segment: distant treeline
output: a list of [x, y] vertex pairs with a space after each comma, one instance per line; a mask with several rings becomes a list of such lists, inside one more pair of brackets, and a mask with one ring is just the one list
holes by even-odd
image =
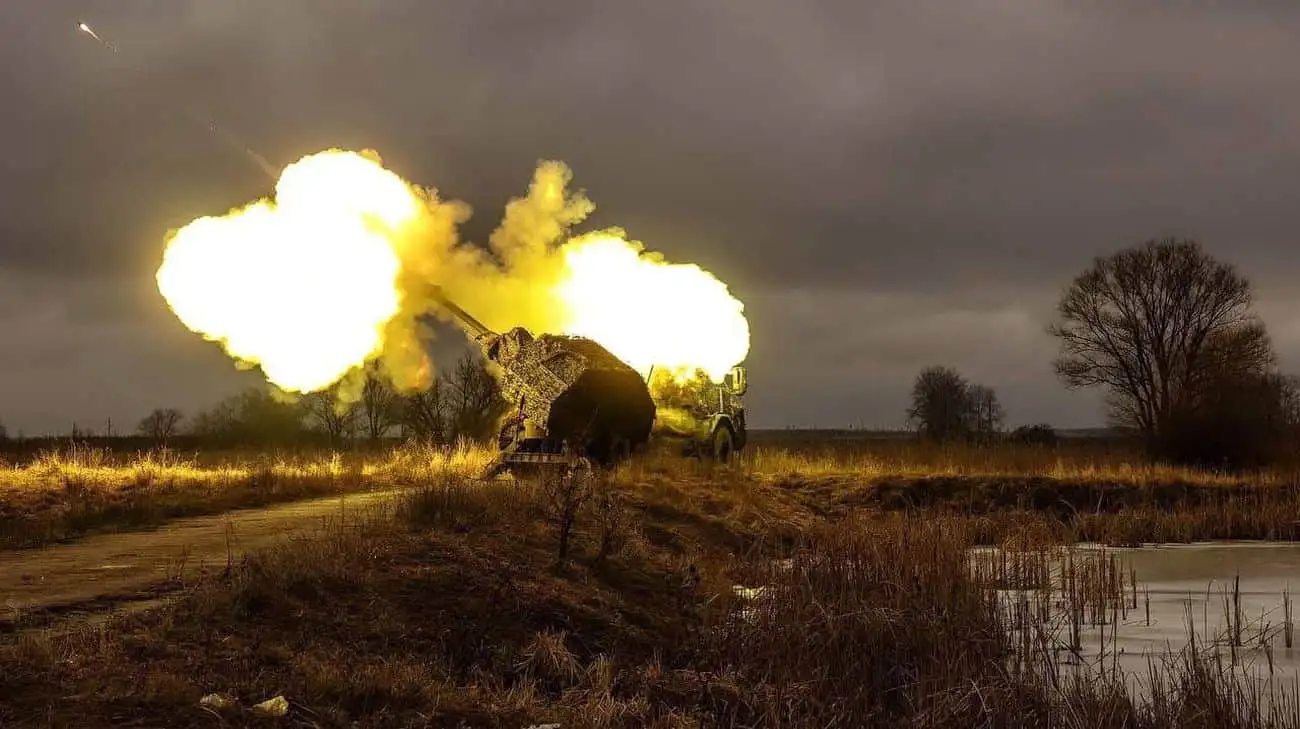
[[[1069, 284], [1058, 303], [1056, 319], [1047, 331], [1060, 342], [1060, 355], [1052, 364], [1067, 388], [1097, 388], [1104, 392], [1111, 422], [1121, 432], [1137, 441], [1151, 460], [1222, 469], [1253, 468], [1300, 460], [1300, 379], [1277, 371], [1277, 356], [1265, 326], [1253, 310], [1251, 284], [1230, 265], [1208, 256], [1196, 242], [1168, 239], [1148, 242], [1098, 259]], [[918, 435], [929, 441], [989, 443], [1008, 439], [1028, 443], [1052, 443], [1060, 436], [1047, 424], [1002, 432], [1003, 413], [993, 389], [969, 381], [949, 366], [929, 366], [915, 380], [908, 416]]]
[[406, 440], [430, 444], [450, 444], [461, 440], [484, 441], [492, 439], [506, 406], [497, 382], [481, 360], [468, 354], [450, 370], [442, 373], [424, 391], [396, 393], [377, 372], [367, 371], [360, 392], [344, 398], [338, 387], [301, 396], [290, 396], [262, 387], [249, 388], [192, 415], [175, 408], [156, 408], [138, 422], [130, 435], [100, 432], [74, 425], [68, 433], [60, 436], [25, 437], [0, 430], [0, 452], [11, 458], [27, 458], [44, 451], [86, 446], [117, 453], [148, 450], [161, 447], [182, 451], [205, 451], [248, 448], [287, 450], [384, 448]]
[[[779, 428], [749, 429], [750, 440], [758, 442], [801, 440], [806, 441], [844, 441], [913, 440], [917, 438], [916, 430], [906, 429], [810, 428]], [[1003, 434], [1009, 438], [1012, 434], [1043, 433], [1048, 429], [1056, 440], [1099, 442], [1103, 441], [1124, 442], [1132, 441], [1133, 437], [1121, 430], [1112, 428], [1084, 428], [1058, 429], [1043, 424], [1021, 426]]]

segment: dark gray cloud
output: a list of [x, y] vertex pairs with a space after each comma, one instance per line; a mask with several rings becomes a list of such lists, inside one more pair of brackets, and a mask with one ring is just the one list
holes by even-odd
[[[0, 95], [7, 111], [0, 119], [0, 352], [0, 418], [29, 429], [60, 428], [73, 419], [133, 418], [158, 403], [197, 406], [250, 380], [168, 314], [151, 280], [166, 231], [202, 214], [220, 213], [268, 192], [269, 182], [251, 161], [184, 114], [207, 114], [279, 165], [328, 146], [375, 147], [398, 173], [476, 206], [469, 233], [481, 239], [509, 197], [522, 192], [538, 158], [563, 158], [599, 205], [594, 224], [620, 224], [651, 247], [716, 271], [747, 302], [754, 334], [752, 407], [758, 424], [897, 424], [914, 371], [931, 363], [949, 363], [1000, 389], [1014, 421], [1097, 422], [1097, 398], [1064, 391], [1050, 374], [1053, 344], [1044, 333], [1059, 288], [1097, 255], [1162, 234], [1197, 237], [1259, 282], [1260, 304], [1287, 363], [1300, 364], [1300, 332], [1288, 283], [1300, 269], [1300, 249], [1291, 244], [1300, 210], [1289, 198], [1299, 171], [1300, 9], [1289, 3], [1183, 3], [976, 1], [600, 3], [594, 0], [352, 3], [293, 0], [49, 1], [0, 7]], [[83, 18], [121, 49], [116, 56], [72, 31]]]

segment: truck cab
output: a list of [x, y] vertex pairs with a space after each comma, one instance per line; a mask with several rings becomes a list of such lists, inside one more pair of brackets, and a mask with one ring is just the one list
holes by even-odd
[[714, 382], [701, 372], [687, 378], [674, 377], [671, 373], [652, 370], [646, 380], [657, 409], [653, 433], [659, 439], [677, 442], [683, 455], [725, 463], [729, 462], [734, 453], [745, 447], [747, 435], [743, 397], [747, 390], [747, 373], [743, 365], [732, 368], [722, 382]]

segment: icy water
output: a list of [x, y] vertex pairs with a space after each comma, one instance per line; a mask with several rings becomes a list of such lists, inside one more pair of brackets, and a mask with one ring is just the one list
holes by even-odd
[[[1300, 543], [1258, 542], [1208, 542], [1189, 544], [1115, 548], [1084, 544], [1041, 551], [1007, 552], [991, 548], [971, 550], [971, 569], [977, 580], [997, 591], [1010, 632], [1024, 640], [1017, 654], [1035, 656], [1031, 670], [1050, 671], [1065, 680], [1072, 674], [1120, 674], [1137, 699], [1149, 697], [1154, 680], [1165, 683], [1171, 662], [1178, 662], [1189, 646], [1202, 656], [1219, 657], [1215, 669], [1234, 676], [1240, 689], [1258, 695], [1260, 707], [1276, 704], [1289, 711], [1300, 698], [1300, 609], [1296, 602], [1300, 587]], [[759, 608], [769, 591], [765, 587], [736, 586], [735, 594], [750, 603], [742, 617]], [[788, 561], [773, 566], [789, 569]]]
[[[1224, 669], [1246, 680], [1244, 686], [1300, 696], [1300, 637], [1293, 624], [1300, 616], [1295, 601], [1300, 585], [1300, 543], [1212, 542], [1114, 549], [1085, 544], [1054, 552], [1046, 561], [1054, 588], [1032, 587], [1030, 581], [999, 590], [1012, 624], [1047, 627], [1060, 672], [1122, 669], [1130, 686], [1144, 695], [1149, 689], [1152, 665], [1159, 669], [1191, 644], [1202, 654], [1217, 654]], [[991, 565], [1005, 559], [997, 550], [980, 550], [975, 556]], [[1073, 572], [1074, 591], [1065, 585], [1067, 572]], [[1097, 600], [1104, 592], [1118, 599]]]

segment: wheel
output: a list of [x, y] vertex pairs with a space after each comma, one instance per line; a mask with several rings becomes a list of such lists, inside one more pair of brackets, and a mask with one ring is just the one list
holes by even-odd
[[732, 433], [729, 427], [723, 425], [716, 428], [711, 439], [711, 447], [708, 454], [712, 461], [724, 464], [729, 463], [734, 449], [734, 441]]
[[523, 421], [514, 417], [510, 417], [502, 425], [498, 433], [498, 446], [500, 450], [505, 450], [520, 440], [523, 433], [524, 426]]

